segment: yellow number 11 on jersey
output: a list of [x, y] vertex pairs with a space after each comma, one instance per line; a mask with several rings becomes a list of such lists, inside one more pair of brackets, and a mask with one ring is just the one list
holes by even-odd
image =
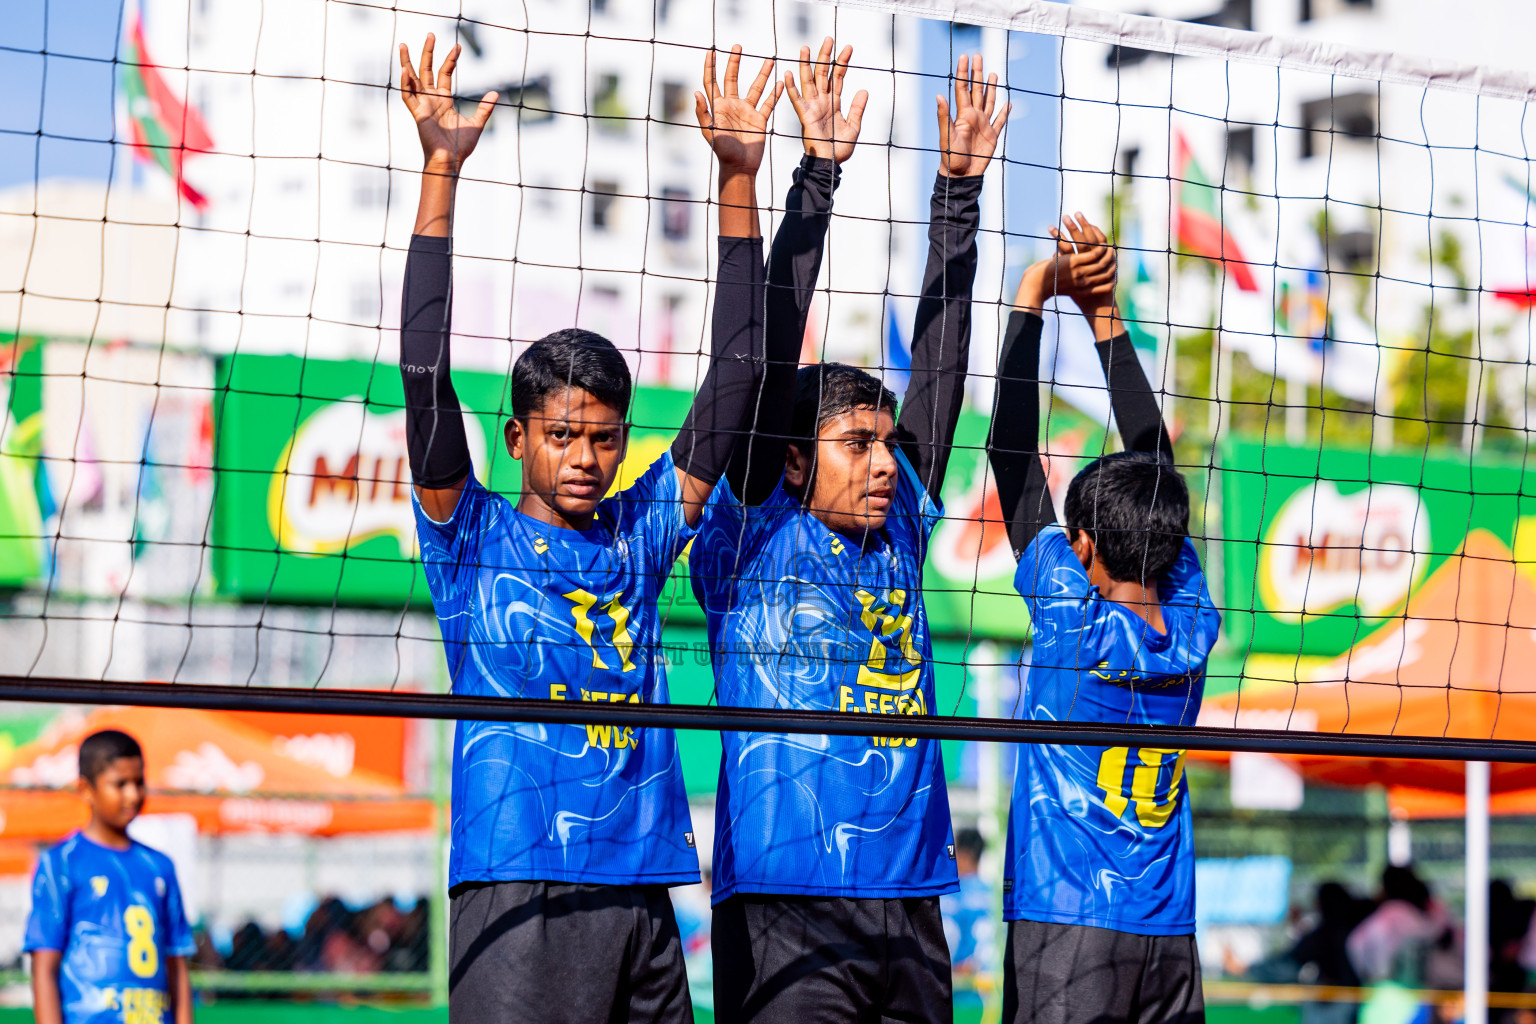
[[[1135, 752], [1137, 762], [1132, 773], [1129, 795], [1126, 791], [1126, 774], [1131, 752], [1129, 747], [1113, 747], [1105, 750], [1100, 759], [1096, 783], [1103, 792], [1105, 808], [1117, 818], [1122, 817], [1128, 807], [1134, 804], [1137, 821], [1145, 828], [1160, 828], [1166, 825], [1176, 809], [1182, 777], [1185, 751], [1148, 748], [1139, 748]], [[1163, 772], [1171, 763], [1172, 773], [1164, 802], [1159, 803], [1157, 798], [1158, 782]]]
[[[596, 626], [592, 614], [593, 609], [598, 606], [599, 597], [581, 588], [562, 595], [573, 603], [572, 611], [578, 635], [592, 650], [592, 664], [594, 668], [605, 669], [609, 666], [601, 658], [594, 640]], [[608, 615], [612, 622], [613, 647], [622, 663], [621, 671], [628, 672], [635, 668], [631, 659], [634, 643], [628, 628], [630, 613], [616, 597], [600, 606]]]

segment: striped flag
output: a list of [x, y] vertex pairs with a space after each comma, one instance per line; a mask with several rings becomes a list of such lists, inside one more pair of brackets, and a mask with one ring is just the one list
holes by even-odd
[[1218, 263], [1229, 272], [1242, 291], [1259, 292], [1259, 285], [1230, 231], [1223, 224], [1218, 205], [1218, 193], [1195, 160], [1184, 135], [1180, 132], [1175, 135], [1175, 163], [1174, 174], [1178, 191], [1174, 203], [1175, 236], [1183, 253]]
[[143, 159], [157, 163], [176, 183], [179, 193], [200, 211], [207, 206], [207, 198], [184, 181], [183, 164], [187, 155], [212, 149], [213, 142], [198, 111], [173, 93], [149, 55], [145, 45], [141, 20], [136, 16], [132, 22], [125, 59], [121, 66], [121, 85], [126, 98], [131, 140], [137, 154]]

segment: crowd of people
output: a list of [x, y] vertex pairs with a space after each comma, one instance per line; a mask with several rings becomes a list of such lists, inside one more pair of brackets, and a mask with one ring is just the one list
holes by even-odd
[[[1450, 909], [1409, 866], [1392, 866], [1384, 870], [1375, 898], [1360, 897], [1335, 880], [1318, 886], [1310, 928], [1282, 955], [1252, 967], [1248, 976], [1261, 981], [1294, 981], [1321, 986], [1357, 987], [1393, 983], [1412, 989], [1456, 990], [1464, 986], [1465, 931]], [[1489, 989], [1494, 992], [1521, 992], [1527, 989], [1527, 972], [1536, 970], [1536, 931], [1532, 927], [1536, 900], [1516, 898], [1509, 882], [1497, 879], [1489, 887]], [[1310, 1007], [1309, 1019], [1317, 1024], [1353, 1022], [1359, 1006], [1344, 1002]]]
[[426, 972], [429, 964], [429, 900], [420, 897], [410, 908], [404, 908], [388, 897], [356, 911], [334, 895], [321, 900], [297, 934], [283, 927], [268, 931], [255, 921], [246, 921], [223, 943], [215, 942], [205, 933], [198, 933], [198, 951], [191, 960], [196, 967], [234, 971], [291, 971], [348, 974], [367, 974], [383, 972]]

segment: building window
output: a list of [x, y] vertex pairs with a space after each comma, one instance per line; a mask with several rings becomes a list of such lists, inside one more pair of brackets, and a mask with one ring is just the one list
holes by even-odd
[[591, 112], [596, 119], [599, 130], [612, 134], [624, 134], [628, 128], [628, 112], [624, 107], [620, 93], [621, 85], [620, 75], [615, 74], [605, 74], [598, 77], [593, 93]]
[[598, 180], [592, 183], [588, 197], [590, 225], [594, 230], [609, 231], [614, 225], [614, 204], [619, 188], [618, 184], [612, 181]]
[[665, 123], [675, 125], [689, 123], [688, 113], [692, 98], [689, 88], [681, 83], [673, 81], [664, 81], [661, 88], [661, 117]]
[[1374, 0], [1299, 0], [1298, 20], [1304, 22], [1346, 12], [1370, 9], [1374, 7]]
[[813, 26], [810, 12], [805, 3], [797, 3], [794, 12], [793, 27], [794, 33], [801, 38], [806, 38], [810, 36]]
[[1251, 175], [1255, 162], [1255, 131], [1252, 126], [1246, 127], [1235, 127], [1227, 129], [1226, 148], [1228, 167], [1234, 170], [1240, 169], [1245, 175]]
[[693, 204], [686, 189], [671, 187], [664, 187], [661, 196], [661, 225], [663, 237], [669, 241], [679, 242], [687, 240], [691, 232], [691, 225]]
[[608, 0], [591, 0], [590, 8], [593, 15], [603, 15], [608, 13]]
[[1303, 104], [1301, 111], [1301, 157], [1307, 158], [1331, 152], [1330, 142], [1337, 142], [1337, 136], [1358, 140], [1375, 138], [1377, 134], [1377, 99], [1374, 92], [1356, 92], [1327, 97]]
[[1137, 164], [1140, 156], [1140, 147], [1130, 146], [1120, 152], [1119, 161], [1120, 173], [1127, 178], [1134, 178]]

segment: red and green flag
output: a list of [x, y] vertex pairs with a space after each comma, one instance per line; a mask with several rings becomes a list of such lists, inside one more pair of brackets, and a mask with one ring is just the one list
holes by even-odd
[[1181, 251], [1185, 254], [1219, 263], [1230, 273], [1241, 291], [1259, 292], [1259, 285], [1234, 238], [1223, 224], [1218, 205], [1218, 192], [1197, 164], [1182, 132], [1175, 135], [1175, 179], [1178, 186], [1174, 208], [1175, 234]]
[[212, 150], [213, 143], [200, 113], [186, 101], [175, 95], [148, 54], [144, 39], [141, 21], [135, 16], [129, 37], [126, 57], [121, 66], [122, 87], [126, 98], [132, 145], [141, 158], [158, 164], [176, 183], [179, 192], [199, 211], [207, 206], [207, 198], [187, 183], [182, 172], [186, 156]]

